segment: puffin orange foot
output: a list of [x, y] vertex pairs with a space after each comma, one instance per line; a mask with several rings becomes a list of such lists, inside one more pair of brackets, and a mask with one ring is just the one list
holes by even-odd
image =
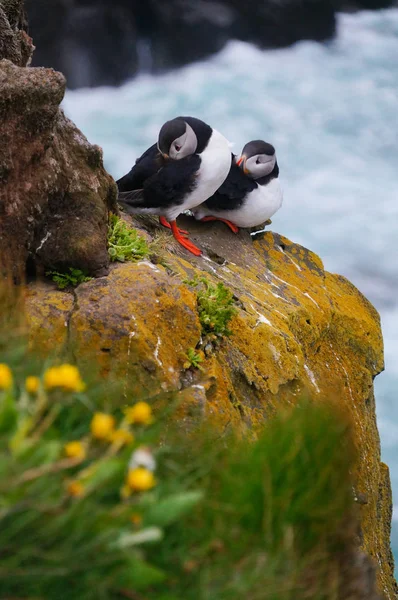
[[185, 237], [181, 235], [179, 228], [177, 226], [176, 221], [171, 221], [170, 225], [174, 238], [185, 248], [189, 251], [196, 256], [200, 256], [203, 252], [193, 244], [190, 240]]
[[219, 218], [211, 216], [206, 216], [201, 219], [200, 220], [204, 222], [213, 221], [220, 221], [226, 224], [231, 230], [235, 234], [239, 232], [239, 228], [234, 224], [228, 220], [227, 219]]
[[[160, 224], [165, 227], [169, 229], [171, 229], [171, 225], [170, 224], [165, 217], [161, 216], [160, 215], [159, 220]], [[179, 232], [183, 235], [189, 235], [189, 232], [185, 230], [179, 229]]]

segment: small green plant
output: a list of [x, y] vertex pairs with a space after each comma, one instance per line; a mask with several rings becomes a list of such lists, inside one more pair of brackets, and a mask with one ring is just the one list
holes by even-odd
[[210, 282], [204, 277], [186, 281], [187, 284], [197, 288], [197, 301], [199, 316], [202, 327], [203, 334], [214, 334], [220, 337], [228, 336], [232, 333], [228, 327], [230, 321], [237, 311], [235, 306], [232, 292], [222, 283], [220, 282], [215, 285]]
[[121, 262], [139, 260], [147, 257], [150, 252], [149, 246], [144, 238], [140, 236], [136, 230], [131, 228], [120, 218], [117, 215], [111, 214], [108, 229], [108, 251], [111, 261], [117, 261]]
[[200, 370], [203, 370], [201, 366], [202, 361], [203, 363], [203, 358], [200, 353], [196, 352], [194, 348], [189, 348], [186, 355], [187, 360], [184, 364], [184, 368], [188, 369], [191, 367], [196, 368]]
[[76, 287], [80, 284], [89, 281], [93, 278], [88, 276], [81, 270], [70, 267], [67, 272], [50, 271], [46, 272], [46, 276], [50, 277], [57, 285], [58, 289], [62, 290], [68, 287]]

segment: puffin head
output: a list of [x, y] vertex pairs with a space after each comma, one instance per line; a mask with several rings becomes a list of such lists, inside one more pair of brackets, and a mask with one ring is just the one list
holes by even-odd
[[157, 144], [159, 152], [166, 158], [177, 160], [184, 158], [195, 153], [200, 154], [205, 148], [212, 134], [212, 130], [210, 126], [198, 119], [191, 117], [178, 117], [165, 123], [160, 130]]
[[239, 167], [243, 169], [244, 173], [254, 179], [258, 179], [270, 174], [274, 170], [276, 163], [275, 149], [272, 145], [261, 140], [255, 140], [246, 144], [243, 149], [241, 154], [236, 163]]

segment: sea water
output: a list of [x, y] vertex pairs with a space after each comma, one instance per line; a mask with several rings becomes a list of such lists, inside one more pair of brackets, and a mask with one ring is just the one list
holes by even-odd
[[[389, 464], [397, 508], [398, 499], [398, 115], [398, 8], [377, 12], [364, 12], [338, 16], [338, 34], [335, 40], [326, 44], [303, 42], [284, 50], [264, 51], [246, 43], [232, 42], [219, 54], [209, 60], [159, 76], [142, 75], [118, 89], [106, 88], [68, 92], [64, 104], [65, 110], [92, 142], [103, 147], [106, 167], [116, 179], [127, 172], [140, 154], [155, 141], [160, 127], [165, 121], [180, 114], [200, 117], [222, 132], [234, 143], [234, 151], [238, 153], [248, 140], [261, 138], [275, 145], [285, 196], [284, 206], [273, 218], [272, 229], [309, 248], [321, 256], [327, 269], [347, 276], [374, 304], [381, 314], [385, 345], [386, 371], [376, 378], [377, 414], [382, 443], [383, 459]], [[393, 547], [398, 558], [398, 508], [393, 525]]]

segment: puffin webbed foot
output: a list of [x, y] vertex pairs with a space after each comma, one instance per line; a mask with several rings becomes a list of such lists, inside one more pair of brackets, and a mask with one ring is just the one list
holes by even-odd
[[[171, 225], [170, 224], [165, 217], [161, 216], [160, 215], [159, 220], [160, 224], [164, 227], [169, 228], [167, 229], [172, 229]], [[188, 236], [189, 234], [189, 232], [178, 228], [178, 230], [182, 236]]]
[[202, 251], [194, 245], [191, 241], [181, 234], [181, 230], [177, 226], [176, 221], [171, 221], [170, 224], [173, 235], [176, 240], [185, 248], [189, 251], [196, 256], [200, 256], [202, 253]]
[[206, 216], [201, 219], [200, 220], [204, 222], [213, 221], [220, 221], [226, 224], [231, 230], [235, 234], [239, 232], [239, 227], [238, 227], [227, 219], [219, 218], [212, 216]]

